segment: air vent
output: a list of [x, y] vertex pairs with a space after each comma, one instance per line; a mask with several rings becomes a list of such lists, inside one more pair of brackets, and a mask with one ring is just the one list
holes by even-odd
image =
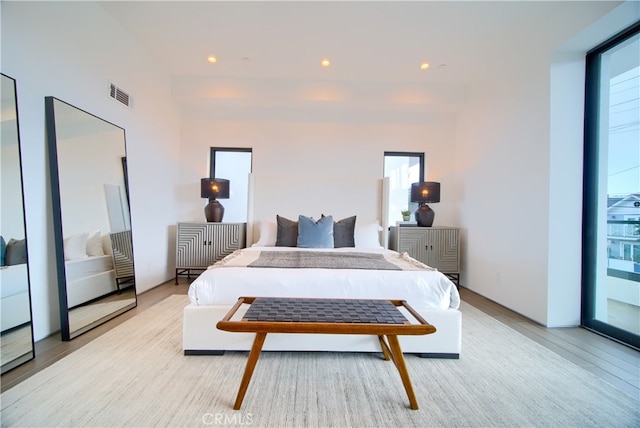
[[130, 108], [131, 108], [131, 99], [130, 95], [119, 88], [115, 85], [111, 83], [110, 86], [110, 97]]

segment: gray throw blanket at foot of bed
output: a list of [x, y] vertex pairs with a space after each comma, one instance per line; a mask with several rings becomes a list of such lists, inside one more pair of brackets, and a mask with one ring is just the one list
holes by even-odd
[[335, 269], [363, 269], [386, 270], [401, 270], [401, 268], [387, 261], [382, 254], [378, 254], [349, 252], [333, 253], [313, 251], [297, 252], [280, 251], [276, 252], [262, 251], [257, 260], [249, 264], [248, 267], [274, 268], [312, 268]]

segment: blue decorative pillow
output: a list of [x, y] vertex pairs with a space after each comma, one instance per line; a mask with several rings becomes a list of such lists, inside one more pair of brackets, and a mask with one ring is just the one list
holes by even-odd
[[304, 248], [334, 248], [333, 227], [333, 217], [329, 216], [323, 217], [319, 220], [317, 222], [312, 218], [300, 215], [298, 221], [298, 231], [297, 246]]
[[5, 266], [6, 248], [6, 242], [4, 239], [4, 237], [0, 236], [0, 266]]

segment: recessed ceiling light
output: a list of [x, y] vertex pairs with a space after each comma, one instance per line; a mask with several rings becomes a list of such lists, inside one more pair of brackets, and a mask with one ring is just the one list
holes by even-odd
[[214, 56], [212, 55], [207, 58], [210, 63], [215, 63], [217, 62], [217, 58]]
[[322, 66], [326, 67], [330, 66], [330, 61], [327, 59], [323, 59], [321, 63]]
[[423, 62], [420, 66], [421, 69], [424, 70], [428, 69], [430, 66], [431, 65], [427, 62]]

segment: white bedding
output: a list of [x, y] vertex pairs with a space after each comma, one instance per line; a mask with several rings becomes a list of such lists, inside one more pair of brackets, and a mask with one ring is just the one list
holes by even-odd
[[[192, 304], [197, 306], [216, 305], [233, 305], [240, 296], [341, 298], [404, 299], [411, 305], [416, 307], [442, 309], [457, 309], [460, 303], [460, 299], [456, 286], [443, 274], [426, 266], [404, 254], [385, 249], [338, 248], [334, 249], [310, 249], [286, 247], [258, 247], [254, 246], [237, 251], [210, 267], [191, 284], [188, 294]], [[255, 268], [239, 266], [239, 259], [250, 259], [261, 251], [311, 251], [355, 252], [382, 253], [388, 261], [396, 258], [402, 263], [414, 266], [411, 270], [320, 269]]]
[[28, 293], [28, 283], [27, 264], [17, 264], [19, 265], [4, 266], [0, 268], [0, 297], [4, 298], [24, 293]]
[[0, 322], [1, 330], [4, 331], [24, 324], [30, 322], [30, 308], [27, 264], [19, 264], [0, 268]]

